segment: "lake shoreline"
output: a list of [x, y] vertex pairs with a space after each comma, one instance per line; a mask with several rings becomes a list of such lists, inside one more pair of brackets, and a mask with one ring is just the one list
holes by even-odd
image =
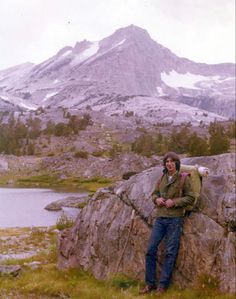
[[0, 211], [0, 228], [21, 227], [38, 227], [42, 226], [46, 227], [55, 225], [58, 219], [61, 215], [65, 213], [69, 218], [75, 218], [78, 213], [78, 209], [68, 207], [64, 208], [62, 207], [61, 211], [49, 211], [45, 210], [46, 206], [58, 200], [64, 200], [67, 198], [75, 195], [79, 197], [85, 194], [83, 193], [56, 192], [52, 189], [38, 188], [4, 188], [0, 187], [0, 206], [2, 207]]

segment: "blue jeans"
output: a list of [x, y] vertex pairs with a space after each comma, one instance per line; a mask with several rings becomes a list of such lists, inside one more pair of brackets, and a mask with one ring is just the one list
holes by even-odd
[[153, 287], [157, 287], [156, 271], [156, 267], [157, 255], [158, 247], [162, 239], [165, 237], [165, 258], [162, 269], [159, 283], [158, 287], [166, 288], [169, 286], [173, 269], [178, 252], [180, 240], [181, 235], [183, 226], [183, 217], [161, 217], [156, 219], [152, 230], [146, 255], [146, 269], [145, 280], [147, 284]]

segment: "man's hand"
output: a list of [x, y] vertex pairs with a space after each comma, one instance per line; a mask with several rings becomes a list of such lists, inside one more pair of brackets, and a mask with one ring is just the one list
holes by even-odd
[[165, 202], [165, 206], [168, 208], [170, 208], [174, 206], [175, 204], [175, 202], [171, 199], [167, 199]]
[[165, 204], [165, 200], [164, 199], [160, 197], [161, 198], [156, 198], [155, 202], [157, 206], [164, 206]]

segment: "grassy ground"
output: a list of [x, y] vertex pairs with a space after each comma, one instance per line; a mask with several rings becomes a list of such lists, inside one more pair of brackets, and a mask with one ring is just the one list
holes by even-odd
[[[78, 269], [72, 269], [61, 271], [57, 268], [56, 238], [57, 232], [54, 227], [48, 230], [42, 229], [36, 229], [25, 228], [21, 229], [12, 229], [0, 230], [0, 254], [6, 253], [6, 250], [15, 253], [25, 251], [34, 248], [36, 255], [27, 259], [17, 260], [11, 259], [4, 262], [7, 264], [17, 264], [22, 266], [22, 270], [18, 277], [0, 276], [0, 298], [5, 299], [13, 299], [17, 298], [22, 299], [68, 298], [73, 299], [127, 299], [142, 298], [147, 299], [155, 298], [155, 294], [143, 296], [138, 295], [139, 288], [142, 287], [142, 283], [123, 276], [117, 276], [109, 280], [103, 281], [98, 281], [91, 275]], [[161, 298], [166, 299], [211, 299], [233, 299], [235, 296], [219, 294], [213, 284], [206, 284], [196, 289], [190, 289], [180, 290], [173, 287]], [[30, 265], [33, 261], [41, 263], [35, 269], [31, 268]]]
[[[87, 191], [93, 194], [99, 188], [108, 186], [112, 184], [112, 180], [107, 178], [100, 177], [84, 178], [76, 177], [72, 177], [61, 179], [55, 175], [42, 174], [42, 175], [26, 177], [22, 178], [14, 178], [14, 187], [23, 187], [30, 188], [28, 187], [36, 188], [34, 187], [43, 188], [55, 188], [60, 189], [64, 191]], [[0, 186], [7, 186], [8, 177], [4, 178], [2, 177], [0, 180]]]

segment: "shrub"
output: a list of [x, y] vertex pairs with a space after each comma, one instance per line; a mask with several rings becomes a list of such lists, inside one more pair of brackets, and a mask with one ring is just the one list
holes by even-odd
[[95, 151], [91, 154], [95, 157], [102, 157], [103, 156], [105, 152], [101, 150], [96, 150], [98, 151]]
[[131, 278], [127, 277], [123, 275], [118, 275], [112, 279], [111, 284], [112, 286], [117, 288], [120, 289], [127, 289], [131, 287], [136, 286], [138, 285], [138, 281]]
[[55, 156], [55, 153], [53, 152], [51, 152], [46, 155], [49, 157]]
[[206, 142], [206, 138], [203, 138], [199, 137], [195, 132], [190, 136], [189, 140], [188, 149], [190, 156], [204, 156], [209, 154], [207, 140]]
[[88, 157], [88, 152], [84, 151], [77, 151], [74, 155], [74, 157], [79, 158], [87, 159]]
[[129, 180], [130, 177], [137, 174], [137, 172], [131, 171], [129, 172], [127, 172], [122, 175], [122, 179], [127, 180]]
[[72, 227], [74, 223], [74, 221], [70, 218], [63, 212], [61, 216], [58, 219], [56, 223], [56, 228], [59, 230], [64, 230], [64, 229]]
[[141, 154], [145, 156], [151, 156], [155, 151], [154, 145], [154, 141], [152, 136], [148, 134], [143, 134], [135, 140], [136, 141], [132, 143], [132, 145], [131, 149], [136, 153]]
[[122, 146], [120, 144], [116, 143], [114, 144], [113, 144], [111, 149], [110, 149], [108, 153], [109, 157], [113, 158], [118, 155], [122, 152]]
[[72, 131], [70, 127], [68, 125], [61, 122], [55, 125], [55, 136], [68, 136], [70, 135]]
[[224, 127], [220, 123], [214, 122], [215, 123], [210, 123], [209, 129], [208, 130], [210, 134], [209, 143], [210, 150], [210, 154], [214, 155], [219, 154], [225, 153], [229, 151], [230, 143], [229, 137], [226, 134]]
[[125, 111], [124, 115], [126, 116], [124, 117], [129, 117], [134, 116], [134, 111]]

